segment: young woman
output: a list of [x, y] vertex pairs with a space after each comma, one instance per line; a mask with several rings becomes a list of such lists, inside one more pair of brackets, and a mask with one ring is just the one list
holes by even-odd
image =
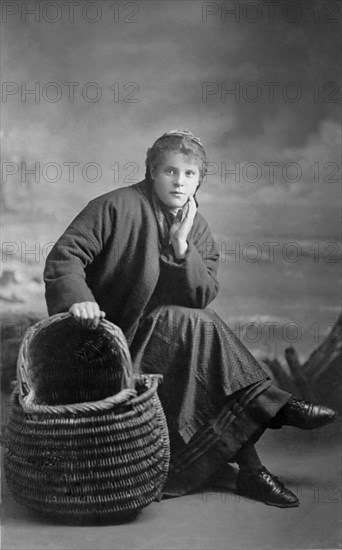
[[145, 179], [140, 183], [110, 192], [91, 201], [72, 222], [50, 252], [45, 267], [46, 298], [49, 315], [68, 311], [85, 326], [95, 329], [104, 316], [123, 330], [129, 345], [135, 368], [147, 373], [160, 373], [165, 376], [159, 392], [168, 423], [171, 445], [171, 466], [165, 493], [171, 496], [184, 494], [199, 487], [229, 462], [237, 462], [240, 468], [237, 479], [237, 493], [279, 507], [298, 507], [298, 498], [262, 465], [253, 445], [267, 427], [276, 428], [288, 425], [304, 429], [318, 428], [333, 420], [336, 414], [333, 410], [298, 399], [272, 385], [270, 379], [253, 357], [215, 312], [206, 308], [218, 293], [217, 273], [219, 254], [207, 223], [197, 210], [196, 194], [206, 173], [206, 154], [199, 139], [186, 130], [164, 133], [147, 152]]

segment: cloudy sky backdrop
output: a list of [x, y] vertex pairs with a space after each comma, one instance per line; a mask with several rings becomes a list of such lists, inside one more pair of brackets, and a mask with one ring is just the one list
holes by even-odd
[[[324, 166], [329, 162], [339, 163], [340, 133], [339, 106], [340, 97], [339, 76], [340, 66], [338, 32], [338, 3], [315, 2], [315, 11], [307, 0], [277, 4], [273, 9], [263, 2], [141, 1], [133, 2], [90, 2], [74, 6], [73, 11], [67, 2], [10, 3], [3, 13], [3, 81], [16, 84], [3, 87], [3, 125], [8, 137], [6, 148], [13, 152], [24, 153], [30, 162], [100, 162], [104, 180], [110, 187], [114, 174], [108, 167], [114, 163], [137, 162], [142, 176], [145, 151], [155, 138], [168, 129], [185, 127], [202, 137], [213, 165], [208, 183], [220, 189], [226, 197], [246, 190], [261, 193], [262, 200], [269, 200], [283, 192], [307, 196], [318, 193], [320, 200], [334, 202], [335, 185], [313, 185], [333, 173], [332, 180], [338, 179], [333, 167]], [[230, 170], [236, 162], [240, 162], [240, 181], [226, 175], [226, 185], [218, 185], [224, 177], [224, 165]], [[32, 89], [36, 85], [40, 92], [39, 102], [32, 94], [21, 98], [20, 88]], [[296, 178], [298, 167], [287, 165], [285, 175], [281, 171], [289, 162], [299, 163], [302, 173], [300, 180], [291, 184]], [[275, 186], [271, 180], [270, 169], [264, 162], [280, 162], [274, 167]], [[69, 99], [70, 87], [63, 82], [74, 82], [74, 102]], [[243, 173], [245, 163], [258, 163], [261, 173], [253, 166]], [[319, 162], [319, 176], [309, 167]], [[236, 88], [236, 94], [224, 94], [224, 90]], [[83, 98], [82, 91], [90, 100], [103, 93], [95, 102]], [[60, 100], [53, 102], [58, 90], [62, 92]], [[36, 15], [25, 13], [36, 6]], [[85, 86], [94, 81], [98, 86]]]
[[[6, 186], [10, 201], [30, 202], [31, 218], [45, 223], [45, 239], [55, 239], [65, 225], [91, 197], [143, 178], [146, 150], [156, 138], [169, 129], [186, 128], [200, 136], [207, 149], [211, 172], [199, 195], [201, 206], [216, 236], [222, 240], [235, 235], [321, 239], [338, 241], [340, 230], [340, 174], [341, 122], [340, 118], [341, 68], [339, 31], [342, 14], [340, 2], [301, 0], [293, 2], [222, 2], [137, 0], [116, 2], [2, 2], [2, 91], [3, 161], [30, 166], [39, 161], [39, 186], [28, 175], [22, 185], [18, 183], [20, 174], [8, 175]], [[101, 178], [92, 164], [84, 177], [82, 170], [87, 163], [96, 163], [101, 169]], [[69, 167], [62, 163], [76, 163], [73, 182], [69, 181]], [[40, 96], [24, 93], [35, 86]], [[10, 219], [19, 225], [21, 212]], [[236, 94], [224, 94], [228, 89], [236, 89]], [[237, 169], [236, 177], [225, 171]], [[22, 230], [25, 236], [31, 231], [25, 226]], [[36, 9], [35, 15], [26, 11]]]

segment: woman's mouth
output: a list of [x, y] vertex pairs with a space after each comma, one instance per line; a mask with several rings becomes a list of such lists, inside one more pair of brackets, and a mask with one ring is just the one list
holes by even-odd
[[171, 194], [177, 197], [181, 197], [185, 196], [185, 193], [174, 191], [175, 192], [171, 192]]

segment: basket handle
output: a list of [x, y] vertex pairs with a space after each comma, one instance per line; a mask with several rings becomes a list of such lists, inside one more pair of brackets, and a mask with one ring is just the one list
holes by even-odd
[[[48, 406], [34, 404], [35, 395], [30, 383], [26, 367], [29, 355], [29, 346], [32, 339], [38, 330], [44, 326], [72, 317], [72, 314], [68, 312], [53, 315], [47, 319], [42, 320], [28, 328], [19, 349], [17, 364], [17, 385], [14, 391], [19, 394], [19, 401], [25, 412], [46, 412], [46, 409], [54, 409], [62, 413], [67, 412], [83, 412], [86, 410], [96, 410], [96, 404], [105, 402], [107, 400], [101, 400], [97, 402], [93, 402], [91, 408], [89, 403], [79, 403], [67, 405]], [[131, 398], [136, 396], [135, 383], [131, 358], [127, 342], [121, 328], [104, 319], [99, 323], [112, 334], [116, 339], [116, 343], [121, 351], [122, 364], [121, 391], [114, 395], [108, 398], [108, 405], [122, 404]]]

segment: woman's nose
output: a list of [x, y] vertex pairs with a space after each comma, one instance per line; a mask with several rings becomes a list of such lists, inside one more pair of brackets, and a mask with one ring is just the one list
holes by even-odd
[[184, 184], [184, 175], [180, 173], [179, 173], [175, 175], [174, 182], [177, 186], [183, 186]]

